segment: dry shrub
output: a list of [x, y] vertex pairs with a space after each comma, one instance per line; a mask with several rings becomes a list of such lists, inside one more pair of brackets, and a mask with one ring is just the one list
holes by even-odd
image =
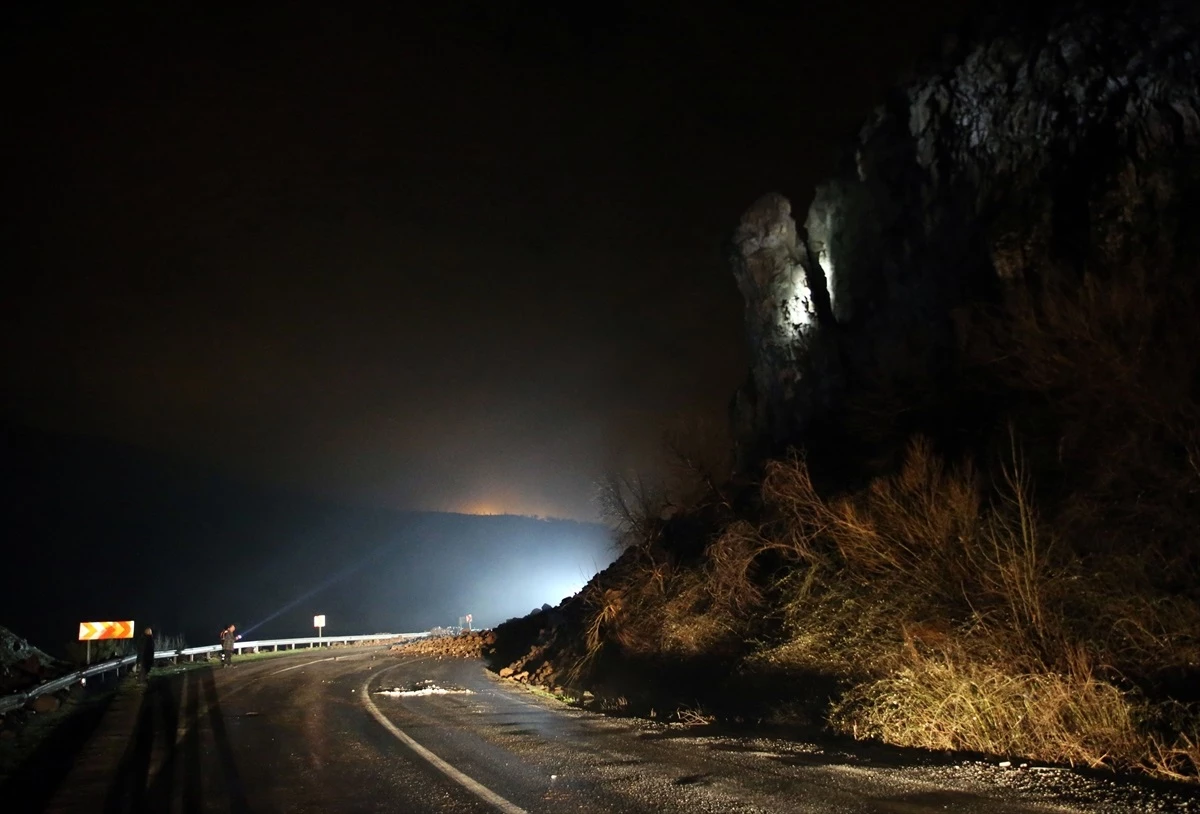
[[747, 610], [759, 606], [763, 600], [763, 586], [756, 569], [764, 553], [781, 547], [762, 534], [756, 527], [745, 521], [737, 521], [728, 526], [709, 546], [706, 552], [706, 588], [717, 603], [739, 610]]
[[970, 464], [949, 469], [923, 438], [911, 441], [900, 472], [892, 477], [875, 479], [864, 494], [834, 503], [834, 522], [827, 527], [844, 567], [867, 577], [891, 577], [903, 575], [909, 589], [957, 602], [968, 564], [966, 555], [973, 545], [980, 526], [980, 488]]
[[[892, 614], [897, 629], [902, 623], [997, 630], [1014, 648], [1008, 655], [1025, 659], [1055, 659], [1061, 656], [1061, 609], [1049, 599], [1059, 596], [1073, 561], [1066, 551], [1056, 557], [1052, 539], [1034, 509], [1028, 471], [1015, 439], [1011, 439], [1011, 463], [1003, 467], [990, 501], [984, 499], [983, 483], [969, 463], [948, 467], [922, 438], [911, 442], [899, 473], [875, 480], [860, 494], [827, 501], [817, 495], [801, 460], [773, 467], [770, 493], [784, 518], [783, 547], [804, 552], [810, 568], [818, 569], [816, 578], [810, 573], [798, 584], [839, 586], [816, 607], [800, 596], [790, 600], [789, 619], [829, 618], [829, 607], [856, 608], [877, 616]], [[874, 624], [855, 619], [839, 622], [840, 628], [874, 628]]]
[[728, 423], [715, 421], [710, 417], [692, 414], [680, 414], [670, 419], [663, 433], [663, 449], [668, 467], [668, 480], [667, 491], [673, 505], [691, 507], [717, 504], [728, 507], [726, 492], [733, 472], [733, 441]]
[[625, 606], [624, 592], [617, 588], [608, 588], [590, 593], [585, 599], [591, 611], [585, 629], [585, 641], [587, 652], [593, 656], [598, 653], [604, 642], [606, 629], [617, 624]]
[[823, 558], [815, 545], [837, 521], [836, 513], [828, 502], [819, 494], [806, 461], [801, 455], [793, 454], [788, 459], [768, 461], [761, 489], [763, 501], [778, 519], [772, 531], [772, 538], [777, 546], [791, 550], [796, 556], [812, 562]]
[[1166, 745], [1155, 739], [1151, 741], [1149, 750], [1142, 763], [1143, 768], [1153, 776], [1171, 780], [1195, 782], [1200, 775], [1200, 728], [1194, 727], [1191, 734], [1180, 732], [1171, 744]]
[[924, 438], [912, 440], [898, 475], [875, 480], [864, 493], [829, 502], [818, 494], [804, 460], [798, 457], [769, 464], [763, 486], [763, 497], [780, 517], [777, 544], [814, 564], [834, 564], [866, 578], [887, 577], [903, 574], [912, 590], [927, 591], [940, 595], [960, 585], [964, 556], [980, 526], [980, 487], [971, 465], [948, 468]]
[[624, 473], [608, 472], [596, 486], [595, 501], [602, 516], [612, 524], [616, 533], [618, 548], [623, 550], [636, 547], [652, 545], [659, 540], [663, 527], [664, 519], [673, 509], [666, 486], [638, 473]]
[[792, 570], [780, 587], [786, 638], [755, 657], [756, 664], [778, 670], [823, 673], [858, 682], [883, 675], [905, 639], [905, 630], [945, 631], [954, 617], [968, 616], [970, 608], [962, 592], [970, 565], [969, 547], [981, 528], [979, 484], [970, 467], [946, 468], [923, 439], [912, 442], [903, 466], [894, 477], [877, 480], [863, 493], [829, 501], [818, 494], [803, 458], [795, 457], [769, 465], [763, 485], [764, 497], [779, 519], [771, 529], [774, 548], [791, 557]]
[[676, 723], [681, 724], [687, 727], [700, 727], [712, 725], [716, 720], [716, 716], [709, 713], [701, 706], [693, 707], [682, 707], [674, 711], [673, 717]]
[[832, 711], [831, 722], [836, 730], [862, 738], [876, 738], [898, 745], [943, 750], [962, 750], [1023, 757], [1095, 767], [1106, 765], [1134, 766], [1143, 754], [1144, 743], [1135, 726], [1136, 707], [1115, 686], [1096, 678], [1080, 664], [1070, 673], [1015, 673], [1005, 665], [996, 665], [950, 649], [936, 654], [913, 654], [907, 667], [894, 675], [853, 688]]
[[666, 553], [651, 545], [628, 550], [614, 568], [614, 572], [604, 583], [588, 586], [583, 595], [585, 608], [584, 641], [587, 661], [593, 660], [607, 643], [613, 643], [630, 654], [646, 655], [663, 651], [668, 622], [679, 622], [669, 633], [677, 642], [696, 639], [689, 647], [703, 647], [703, 637], [683, 633], [681, 628], [691, 624], [704, 590], [700, 572], [677, 566]]
[[669, 587], [667, 597], [663, 605], [657, 646], [660, 653], [678, 656], [691, 656], [708, 655], [727, 649], [729, 643], [738, 641], [741, 627], [737, 616], [729, 610], [729, 606], [713, 601], [704, 573], [698, 570], [686, 570], [679, 574]]
[[[1032, 490], [1026, 465], [1010, 427], [1010, 463], [1001, 467], [1001, 480], [976, 543], [968, 551], [977, 606], [977, 621], [983, 625], [997, 622], [1013, 634], [1018, 646], [1008, 651], [1014, 656], [1036, 656], [1049, 666], [1073, 655], [1063, 642], [1061, 609], [1050, 604], [1049, 597], [1060, 592], [1071, 562], [1069, 557], [1065, 566], [1053, 560], [1053, 539], [1044, 528], [1033, 506]], [[999, 606], [1005, 610], [998, 620], [990, 618], [986, 609]]]
[[709, 656], [732, 653], [744, 649], [746, 631], [763, 599], [755, 574], [755, 561], [770, 545], [747, 524], [734, 523], [709, 545], [709, 556], [702, 565], [681, 565], [677, 558], [653, 542], [628, 548], [602, 584], [591, 584], [583, 593], [584, 612], [583, 651], [570, 672], [578, 679], [609, 644], [632, 656]]
[[[891, 591], [868, 591], [851, 583], [822, 584], [808, 571], [796, 573], [790, 581], [791, 597], [784, 607], [785, 633], [783, 640], [757, 652], [751, 660], [753, 667], [780, 673], [829, 675], [850, 684], [873, 679], [886, 672], [904, 641], [905, 619], [921, 616], [921, 597], [896, 584]], [[925, 631], [935, 630], [935, 625], [927, 625]]]

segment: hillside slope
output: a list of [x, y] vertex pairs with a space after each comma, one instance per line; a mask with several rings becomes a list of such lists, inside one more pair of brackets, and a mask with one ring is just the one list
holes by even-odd
[[491, 659], [532, 681], [595, 695], [598, 704], [737, 720], [802, 724], [906, 746], [974, 751], [1082, 765], [1140, 769], [1161, 777], [1196, 780], [1200, 765], [1200, 386], [1200, 249], [1190, 225], [1200, 208], [1200, 9], [1160, 0], [1151, 3], [1043, 4], [985, 13], [944, 43], [925, 73], [894, 91], [866, 122], [838, 174], [818, 189], [799, 223], [788, 200], [768, 194], [748, 211], [734, 235], [733, 270], [744, 296], [753, 369], [735, 404], [739, 477], [717, 486], [689, 512], [663, 516], [652, 507], [628, 526], [630, 549], [570, 602], [499, 627]]

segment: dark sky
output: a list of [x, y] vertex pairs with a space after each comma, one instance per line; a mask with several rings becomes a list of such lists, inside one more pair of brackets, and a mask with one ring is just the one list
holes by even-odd
[[899, 3], [840, 0], [808, 3], [471, 3], [471, 12], [428, 2], [357, 12], [336, 3], [216, 8], [212, 4], [92, 3], [11, 14], [4, 22], [5, 268], [11, 272], [3, 296], [3, 420], [56, 432], [105, 438], [207, 465], [247, 480], [385, 508], [509, 512], [593, 519], [592, 484], [606, 469], [643, 464], [654, 456], [662, 426], [678, 414], [722, 415], [745, 370], [740, 298], [722, 255], [722, 243], [753, 199], [773, 189], [803, 201], [871, 104], [961, 5], [942, 0], [919, 14]]

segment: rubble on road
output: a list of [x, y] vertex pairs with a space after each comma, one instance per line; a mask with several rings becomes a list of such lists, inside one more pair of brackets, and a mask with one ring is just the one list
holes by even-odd
[[496, 641], [495, 633], [489, 630], [464, 632], [457, 635], [430, 637], [393, 645], [389, 650], [401, 652], [405, 655], [414, 655], [457, 658], [482, 658], [484, 647], [491, 647]]
[[[406, 655], [429, 656], [439, 658], [465, 658], [494, 660], [497, 635], [493, 630], [462, 632], [457, 635], [433, 636], [409, 642], [393, 645], [389, 650]], [[553, 666], [547, 657], [545, 644], [534, 647], [515, 661], [497, 671], [499, 677], [535, 686], [540, 686], [548, 691], [561, 690], [556, 684]]]

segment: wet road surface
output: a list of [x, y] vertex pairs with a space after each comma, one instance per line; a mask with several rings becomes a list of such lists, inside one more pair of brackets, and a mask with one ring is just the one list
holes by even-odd
[[[126, 710], [132, 736], [92, 750], [49, 807], [49, 811], [276, 812], [794, 812], [970, 812], [1008, 814], [1019, 812], [1143, 811], [1148, 797], [1132, 802], [1118, 794], [1104, 801], [1086, 788], [1055, 781], [1012, 783], [1001, 770], [876, 762], [789, 741], [701, 735], [686, 726], [608, 717], [571, 708], [489, 675], [479, 662], [407, 656], [365, 647], [245, 662], [231, 669], [195, 668], [157, 679]], [[1179, 810], [1179, 799], [1157, 800], [1157, 810]]]

